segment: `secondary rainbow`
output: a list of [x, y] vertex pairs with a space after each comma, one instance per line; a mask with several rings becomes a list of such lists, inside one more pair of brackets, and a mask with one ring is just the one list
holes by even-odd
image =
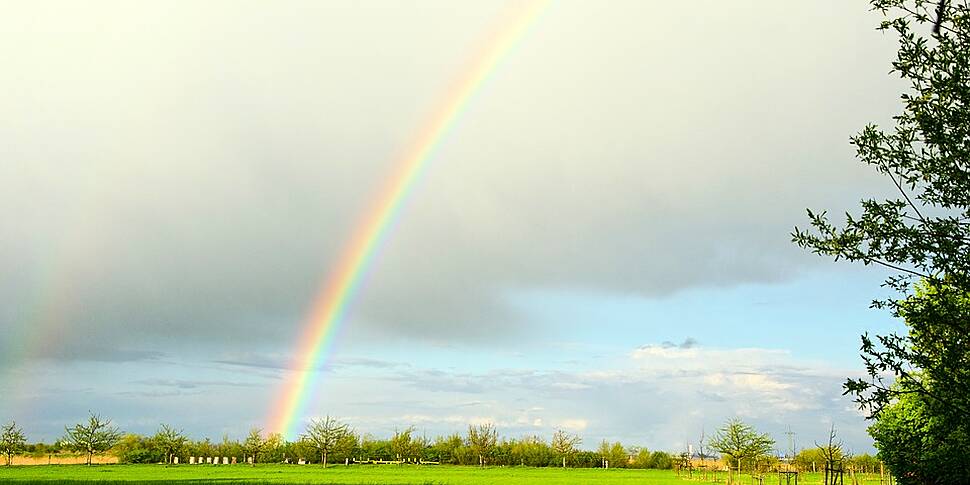
[[289, 438], [295, 437], [295, 427], [303, 416], [333, 342], [335, 333], [342, 323], [350, 301], [358, 291], [362, 278], [403, 204], [436, 148], [476, 93], [501, 61], [534, 22], [550, 0], [530, 0], [515, 3], [516, 9], [501, 20], [499, 26], [478, 54], [473, 57], [446, 95], [442, 97], [438, 108], [405, 152], [377, 198], [359, 224], [314, 302], [296, 350], [292, 367], [296, 370], [285, 384], [283, 391], [271, 410], [268, 425], [270, 431], [279, 432]]

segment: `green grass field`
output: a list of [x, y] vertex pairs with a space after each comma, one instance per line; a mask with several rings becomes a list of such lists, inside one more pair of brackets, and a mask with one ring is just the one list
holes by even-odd
[[[107, 483], [114, 485], [137, 483], [141, 485], [176, 482], [187, 484], [214, 483], [224, 485], [250, 483], [281, 484], [414, 485], [434, 484], [451, 485], [508, 485], [512, 484], [557, 485], [589, 484], [604, 485], [683, 485], [709, 483], [698, 479], [690, 480], [680, 479], [674, 471], [619, 469], [577, 469], [500, 467], [481, 469], [474, 467], [442, 466], [438, 467], [418, 466], [335, 466], [325, 469], [318, 466], [268, 465], [249, 467], [244, 465], [218, 466], [107, 465], [88, 467], [80, 465], [62, 465], [58, 466], [34, 466], [0, 467], [0, 483], [8, 484], [41, 483], [52, 485]], [[808, 485], [822, 482], [819, 474], [803, 474], [798, 483]], [[872, 485], [879, 483], [879, 476], [858, 477], [861, 484]], [[779, 482], [776, 475], [768, 475], [764, 481], [764, 485], [773, 485]], [[752, 484], [750, 477], [743, 477], [742, 484]], [[852, 483], [847, 476], [844, 483]]]

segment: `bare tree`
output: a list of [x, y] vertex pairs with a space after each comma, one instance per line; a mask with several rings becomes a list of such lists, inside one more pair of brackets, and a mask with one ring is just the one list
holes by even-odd
[[73, 448], [80, 451], [84, 451], [87, 455], [86, 464], [91, 466], [93, 454], [105, 452], [113, 446], [120, 440], [122, 433], [115, 427], [111, 425], [111, 421], [103, 419], [100, 415], [91, 412], [87, 423], [79, 423], [72, 427], [65, 427], [66, 432], [65, 441]]
[[554, 433], [551, 445], [555, 452], [562, 456], [562, 467], [565, 468], [566, 466], [567, 457], [576, 451], [576, 447], [582, 442], [581, 438], [577, 435], [571, 434], [561, 429], [559, 429]]
[[833, 422], [830, 428], [830, 431], [827, 443], [823, 444], [816, 442], [816, 446], [825, 461], [825, 471], [823, 479], [823, 485], [833, 484], [838, 482], [838, 476], [841, 472], [841, 467], [836, 467], [836, 463], [841, 463], [845, 454], [842, 440], [837, 440], [837, 432]]
[[815, 443], [825, 460], [830, 463], [841, 460], [843, 458], [844, 452], [843, 442], [837, 439], [837, 431], [833, 423], [830, 428], [830, 431], [827, 443], [823, 444]]
[[706, 434], [704, 427], [702, 427], [701, 433], [698, 442], [698, 452], [699, 456], [704, 463], [707, 458], [705, 451], [705, 447], [707, 439]]
[[468, 441], [472, 449], [478, 455], [481, 468], [485, 467], [488, 459], [497, 443], [497, 432], [495, 426], [489, 422], [476, 426], [469, 425], [468, 434]]
[[328, 461], [328, 454], [334, 451], [343, 438], [350, 433], [349, 426], [329, 416], [322, 419], [313, 419], [307, 427], [306, 432], [302, 438], [320, 453], [322, 465], [326, 468]]
[[0, 427], [0, 451], [6, 458], [6, 465], [9, 466], [12, 464], [12, 459], [13, 455], [23, 450], [26, 443], [26, 438], [21, 428], [17, 426], [15, 420]]

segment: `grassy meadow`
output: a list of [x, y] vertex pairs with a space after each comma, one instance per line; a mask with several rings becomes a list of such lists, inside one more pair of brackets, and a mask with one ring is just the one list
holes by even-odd
[[[148, 484], [179, 482], [190, 484], [215, 483], [223, 485], [250, 483], [284, 484], [409, 485], [439, 484], [446, 485], [509, 485], [513, 484], [554, 485], [594, 484], [601, 485], [681, 485], [693, 483], [712, 483], [698, 479], [690, 480], [680, 478], [671, 470], [614, 469], [576, 469], [509, 467], [480, 468], [465, 466], [332, 466], [326, 469], [316, 466], [274, 465], [244, 466], [219, 466], [107, 465], [88, 467], [81, 465], [0, 467], [0, 483], [15, 485], [20, 483], [75, 484], [107, 483], [113, 485], [128, 483]], [[819, 474], [803, 474], [798, 483], [809, 485], [822, 482]], [[879, 484], [879, 476], [858, 477], [860, 484], [871, 485]], [[774, 485], [778, 479], [775, 474], [765, 477], [765, 485]], [[751, 484], [752, 478], [745, 476], [740, 483]], [[725, 483], [723, 473], [719, 483]], [[845, 482], [852, 483], [847, 475]]]

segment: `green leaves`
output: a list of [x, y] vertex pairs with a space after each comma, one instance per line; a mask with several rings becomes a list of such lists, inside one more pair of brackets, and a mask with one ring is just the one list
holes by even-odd
[[[322, 458], [321, 461], [325, 461], [325, 457], [336, 449], [341, 442], [351, 433], [348, 425], [340, 422], [329, 415], [322, 419], [313, 419], [307, 427], [306, 433], [300, 438], [319, 452]], [[410, 431], [407, 438], [410, 440]]]
[[111, 421], [104, 419], [98, 414], [90, 413], [87, 423], [79, 423], [72, 427], [65, 427], [66, 435], [64, 439], [75, 450], [87, 452], [87, 464], [90, 465], [93, 454], [105, 452], [121, 440], [122, 434], [117, 428], [111, 425]]
[[6, 465], [10, 465], [12, 461], [12, 456], [17, 453], [23, 450], [26, 443], [26, 438], [21, 428], [17, 426], [15, 420], [0, 427], [0, 454], [3, 454], [6, 459]]
[[729, 421], [715, 433], [709, 444], [710, 448], [716, 451], [733, 462], [753, 460], [768, 455], [773, 449], [775, 442], [768, 434], [759, 434], [752, 426], [745, 423], [736, 417]]
[[163, 423], [159, 430], [152, 438], [156, 446], [165, 452], [166, 462], [171, 462], [173, 457], [180, 452], [184, 448], [188, 441], [188, 439], [181, 430], [177, 430]]
[[[903, 316], [915, 283], [921, 281], [934, 288], [949, 288], [957, 293], [970, 291], [970, 110], [970, 15], [964, 2], [946, 2], [943, 7], [940, 33], [928, 39], [929, 23], [936, 21], [938, 2], [923, 0], [872, 0], [872, 8], [887, 16], [878, 28], [895, 31], [900, 46], [891, 70], [910, 82], [910, 90], [902, 94], [903, 111], [895, 117], [896, 126], [889, 131], [870, 124], [851, 140], [859, 159], [887, 177], [898, 193], [898, 198], [881, 201], [866, 199], [861, 202], [861, 214], [846, 214], [841, 225], [831, 221], [825, 212], [808, 212], [810, 230], [795, 228], [791, 238], [797, 245], [833, 259], [880, 265], [895, 272], [883, 284], [899, 293], [900, 297], [874, 301], [872, 307], [889, 309], [894, 316]], [[927, 356], [928, 346], [914, 343], [912, 335], [864, 338], [862, 352], [870, 378], [849, 380], [845, 388], [873, 417], [896, 394], [883, 380], [903, 378], [911, 367], [928, 371], [936, 382], [946, 382], [952, 378], [936, 372], [939, 361]], [[946, 339], [955, 335], [923, 330], [924, 334]], [[964, 397], [952, 403], [955, 408], [970, 409]], [[921, 324], [926, 329], [942, 321], [923, 319]], [[960, 352], [967, 350], [964, 341], [952, 341]], [[909, 310], [907, 321], [916, 318], [919, 313]], [[970, 331], [966, 323], [956, 330]]]
[[[857, 150], [857, 157], [887, 177], [899, 196], [886, 201], [862, 200], [860, 215], [847, 214], [841, 224], [832, 223], [824, 213], [809, 212], [810, 231], [795, 228], [791, 238], [797, 245], [834, 259], [881, 265], [893, 271], [883, 285], [896, 291], [897, 297], [874, 301], [871, 307], [889, 310], [893, 316], [903, 318], [909, 329], [906, 334], [863, 336], [860, 349], [867, 377], [848, 379], [843, 387], [876, 422], [871, 430], [882, 455], [899, 457], [892, 469], [901, 482], [919, 480], [970, 482], [970, 471], [942, 479], [943, 471], [919, 468], [924, 455], [932, 454], [945, 463], [938, 450], [953, 449], [940, 440], [952, 433], [970, 437], [970, 285], [970, 9], [966, 2], [917, 0], [871, 0], [872, 8], [886, 16], [878, 30], [896, 33], [899, 47], [891, 71], [909, 82], [909, 90], [901, 94], [902, 110], [890, 131], [871, 124], [850, 140]], [[928, 420], [938, 424], [947, 433], [934, 433], [923, 425]], [[907, 412], [922, 418], [909, 419]]]

